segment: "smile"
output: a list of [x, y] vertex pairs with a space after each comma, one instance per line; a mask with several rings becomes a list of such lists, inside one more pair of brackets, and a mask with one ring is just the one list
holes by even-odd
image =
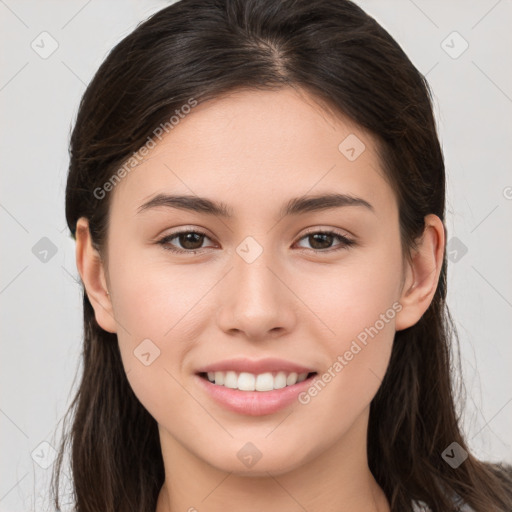
[[263, 392], [276, 390], [297, 384], [316, 374], [316, 372], [308, 373], [286, 372], [282, 371], [278, 372], [270, 372], [255, 374], [247, 372], [222, 371], [200, 373], [201, 377], [218, 386], [222, 386], [232, 389], [237, 389], [243, 391], [256, 391]]
[[252, 374], [245, 372], [238, 373], [233, 371], [216, 371], [208, 377], [208, 372], [195, 374], [196, 382], [207, 396], [223, 408], [234, 413], [251, 416], [260, 416], [274, 414], [296, 403], [298, 395], [312, 385], [317, 376], [317, 372], [299, 374], [295, 372], [289, 373], [285, 372]]

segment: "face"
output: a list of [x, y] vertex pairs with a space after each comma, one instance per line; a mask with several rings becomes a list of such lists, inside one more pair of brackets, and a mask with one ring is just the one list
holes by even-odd
[[[276, 92], [241, 91], [194, 107], [150, 152], [146, 159], [114, 188], [111, 205], [106, 274], [124, 368], [135, 395], [158, 423], [162, 437], [211, 466], [236, 473], [275, 474], [296, 468], [341, 442], [363, 419], [386, 371], [394, 336], [402, 282], [402, 258], [396, 197], [381, 170], [375, 144], [369, 134], [343, 117], [328, 114], [307, 94], [284, 88]], [[147, 204], [158, 195], [204, 198], [224, 206], [229, 216], [181, 207], [169, 199]], [[226, 385], [281, 387], [285, 379], [291, 385], [272, 391], [238, 391]], [[303, 200], [330, 194], [358, 198], [354, 201], [325, 200], [315, 203]], [[253, 470], [243, 461], [258, 452], [262, 455]], [[224, 378], [226, 386], [209, 382], [207, 372], [219, 382]], [[302, 381], [293, 384], [294, 369]], [[284, 214], [290, 203], [298, 207]]]

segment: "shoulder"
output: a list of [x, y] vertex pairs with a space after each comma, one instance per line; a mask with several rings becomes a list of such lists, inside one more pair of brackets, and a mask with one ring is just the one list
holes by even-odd
[[[494, 485], [502, 484], [502, 489], [504, 494], [508, 500], [512, 500], [512, 465], [504, 463], [494, 463], [486, 462], [481, 465], [488, 472], [488, 476], [492, 476], [494, 479]], [[454, 510], [461, 512], [476, 512], [473, 508], [466, 504], [462, 498], [456, 494], [451, 494], [454, 507]], [[432, 512], [432, 510], [425, 502], [418, 500], [412, 502], [411, 512]]]
[[424, 502], [420, 501], [413, 501], [412, 504], [412, 512], [431, 512], [429, 508]]
[[[424, 502], [420, 501], [412, 501], [412, 512], [432, 512], [432, 509], [427, 506]], [[459, 497], [455, 497], [453, 501], [454, 505], [458, 506], [457, 510], [460, 512], [474, 512], [474, 509], [470, 507], [462, 501]]]

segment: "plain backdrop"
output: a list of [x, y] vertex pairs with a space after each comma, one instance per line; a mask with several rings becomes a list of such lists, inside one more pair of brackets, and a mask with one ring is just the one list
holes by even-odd
[[[0, 511], [46, 510], [47, 490], [56, 445], [55, 431], [70, 401], [81, 350], [82, 322], [81, 298], [73, 244], [64, 219], [64, 193], [68, 162], [67, 147], [78, 104], [85, 87], [111, 48], [148, 15], [171, 3], [162, 1], [92, 0], [43, 1], [0, 0], [0, 145], [1, 157], [0, 222], [2, 238], [0, 275], [1, 365], [0, 430], [1, 434]], [[512, 132], [512, 30], [512, 3], [508, 0], [469, 2], [461, 0], [361, 0], [357, 2], [389, 31], [429, 81], [435, 96], [435, 112], [446, 161], [448, 194], [446, 227], [450, 258], [448, 302], [460, 336], [462, 365], [467, 397], [463, 426], [471, 448], [480, 459], [512, 462], [512, 271], [512, 174], [511, 170]]]

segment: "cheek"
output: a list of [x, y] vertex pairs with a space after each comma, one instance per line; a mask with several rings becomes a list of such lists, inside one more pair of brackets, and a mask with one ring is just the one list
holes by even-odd
[[155, 253], [152, 249], [144, 251], [139, 248], [128, 249], [121, 254], [113, 255], [110, 276], [115, 295], [114, 308], [116, 318], [134, 335], [145, 338], [153, 338], [164, 344], [177, 332], [183, 335], [182, 329], [189, 324], [191, 319], [196, 318], [202, 306], [201, 299], [214, 283], [214, 276], [211, 270], [202, 276], [194, 265], [179, 265], [170, 263], [160, 256], [156, 258], [152, 257]]
[[[336, 334], [324, 337], [323, 349], [328, 355], [328, 363], [320, 372], [316, 380], [299, 400], [316, 420], [318, 424], [324, 425], [323, 434], [326, 439], [334, 439], [342, 432], [347, 432], [352, 423], [370, 404], [380, 386], [387, 369], [392, 349], [395, 331], [394, 319], [400, 306], [397, 302], [391, 303], [391, 294], [373, 290], [373, 293], [350, 294], [339, 300], [337, 309], [332, 303], [331, 317], [326, 317], [326, 321]], [[348, 301], [341, 304], [345, 297]]]
[[113, 303], [116, 320], [126, 329], [118, 328], [119, 346], [124, 368], [131, 386], [138, 399], [155, 418], [170, 409], [187, 407], [187, 395], [180, 384], [183, 379], [183, 362], [187, 360], [187, 354], [196, 347], [204, 321], [212, 318], [205, 309], [208, 305], [207, 295], [218, 279], [217, 273], [205, 266], [201, 273], [195, 265], [173, 265], [161, 258], [157, 261], [145, 256], [140, 249], [129, 249], [125, 244], [125, 250], [110, 257], [110, 279], [115, 297]]
[[[119, 348], [125, 372], [133, 392], [144, 407], [158, 422], [169, 423], [168, 411], [185, 410], [190, 406], [190, 398], [184, 391], [182, 385], [181, 364], [194, 345], [193, 339], [187, 333], [190, 326], [186, 312], [198, 313], [194, 306], [200, 296], [184, 297], [183, 292], [183, 285], [177, 282], [170, 273], [161, 272], [143, 265], [138, 269], [118, 268], [117, 285], [112, 284], [117, 293], [114, 305], [116, 319], [127, 329], [118, 329]], [[128, 266], [129, 260], [122, 264]]]
[[[330, 331], [323, 338], [324, 348], [329, 355], [328, 365], [319, 377], [321, 381], [311, 392], [322, 396], [317, 403], [330, 403], [333, 407], [323, 409], [327, 415], [335, 415], [338, 421], [343, 421], [348, 412], [362, 411], [370, 402], [377, 391], [388, 366], [395, 333], [395, 319], [402, 306], [398, 303], [401, 274], [401, 258], [398, 244], [372, 251], [363, 251], [347, 260], [347, 265], [340, 265], [336, 272], [329, 272], [329, 279], [316, 279], [317, 287], [312, 280], [303, 285], [309, 304]], [[304, 400], [313, 400], [313, 396], [305, 396]]]
[[[385, 331], [393, 328], [399, 296], [402, 269], [400, 252], [398, 242], [395, 246], [382, 244], [373, 248], [367, 248], [355, 251], [337, 264], [326, 267], [320, 272], [311, 273], [303, 272], [297, 286], [308, 305], [329, 329], [332, 339], [342, 344], [356, 337], [359, 333], [372, 326], [378, 321], [378, 328]], [[380, 320], [386, 313], [391, 327], [385, 321], [385, 328]]]

